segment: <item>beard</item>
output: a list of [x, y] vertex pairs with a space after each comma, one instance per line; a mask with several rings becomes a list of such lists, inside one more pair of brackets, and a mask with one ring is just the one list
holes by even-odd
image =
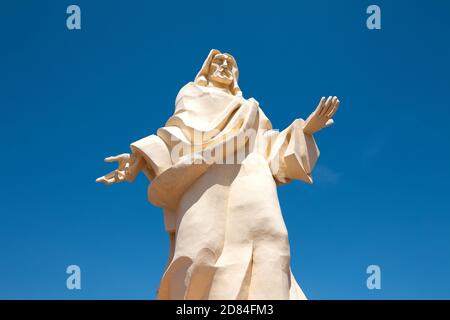
[[233, 81], [234, 80], [232, 74], [231, 75], [231, 71], [228, 70], [224, 72], [222, 71], [217, 70], [211, 74], [209, 78], [213, 81], [218, 82], [224, 85], [230, 85]]

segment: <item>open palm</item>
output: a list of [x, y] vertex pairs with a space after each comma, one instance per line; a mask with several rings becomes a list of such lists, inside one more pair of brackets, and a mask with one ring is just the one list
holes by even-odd
[[335, 122], [332, 118], [339, 108], [340, 102], [336, 96], [332, 97], [330, 96], [325, 101], [325, 97], [322, 97], [318, 105], [313, 113], [309, 116], [305, 122], [303, 131], [307, 134], [311, 135], [320, 130], [333, 124]]

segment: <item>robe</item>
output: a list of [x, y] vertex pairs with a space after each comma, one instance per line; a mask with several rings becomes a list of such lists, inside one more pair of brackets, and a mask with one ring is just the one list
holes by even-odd
[[151, 203], [163, 209], [165, 227], [170, 239], [169, 258], [158, 291], [157, 299], [306, 299], [291, 271], [288, 235], [277, 196], [277, 185], [296, 179], [312, 184], [311, 172], [319, 155], [319, 151], [313, 137], [303, 133], [303, 119], [298, 119], [282, 132], [275, 130], [255, 99], [232, 95], [213, 87], [206, 87], [190, 82], [181, 89], [177, 96], [175, 111], [166, 124], [154, 134], [132, 143], [131, 150], [145, 158], [144, 172], [149, 179], [148, 198]]

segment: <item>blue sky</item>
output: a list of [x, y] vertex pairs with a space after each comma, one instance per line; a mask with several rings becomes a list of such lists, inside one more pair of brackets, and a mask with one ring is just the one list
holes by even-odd
[[[0, 4], [0, 129], [2, 181], [0, 191], [0, 298], [49, 299], [154, 299], [167, 258], [168, 244], [161, 211], [146, 201], [147, 180], [142, 175], [132, 184], [106, 186], [93, 183], [95, 178], [115, 168], [103, 162], [103, 157], [129, 151], [129, 143], [155, 132], [173, 112], [175, 96], [182, 85], [193, 79], [211, 47], [232, 53], [240, 66], [240, 85], [246, 97], [255, 97], [276, 128], [285, 129], [295, 118], [308, 116], [323, 95], [337, 95], [342, 102], [333, 126], [315, 136], [321, 151], [313, 186], [297, 182], [279, 188], [279, 197], [290, 236], [293, 273], [310, 299], [450, 299], [450, 224], [449, 181], [450, 51], [450, 3], [445, 1], [258, 1], [157, 1], [10, 1]], [[66, 7], [72, 3], [81, 6], [82, 30], [70, 31], [66, 28]], [[382, 30], [366, 29], [366, 7], [372, 3], [381, 6]], [[381, 267], [382, 290], [366, 289], [366, 268], [373, 263]], [[66, 290], [67, 265], [80, 265], [82, 290]]]

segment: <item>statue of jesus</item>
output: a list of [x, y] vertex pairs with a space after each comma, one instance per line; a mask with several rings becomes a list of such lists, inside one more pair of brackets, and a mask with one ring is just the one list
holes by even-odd
[[274, 129], [255, 99], [244, 97], [238, 84], [238, 68], [235, 59], [229, 54], [212, 49], [194, 81], [187, 84], [179, 91], [175, 103], [175, 112], [157, 132], [131, 144], [131, 153], [105, 158], [107, 162], [118, 161], [118, 168], [96, 181], [111, 184], [125, 181], [132, 182], [141, 170], [149, 178], [148, 198], [151, 203], [163, 209], [165, 227], [170, 239], [169, 258], [158, 291], [157, 299], [306, 299], [291, 271], [288, 235], [277, 196], [277, 185], [286, 184], [295, 178], [312, 184], [311, 173], [320, 154], [313, 136], [318, 131], [333, 124], [332, 118], [339, 106], [339, 100], [335, 97], [322, 98], [316, 108], [306, 120], [298, 119], [281, 132]]

